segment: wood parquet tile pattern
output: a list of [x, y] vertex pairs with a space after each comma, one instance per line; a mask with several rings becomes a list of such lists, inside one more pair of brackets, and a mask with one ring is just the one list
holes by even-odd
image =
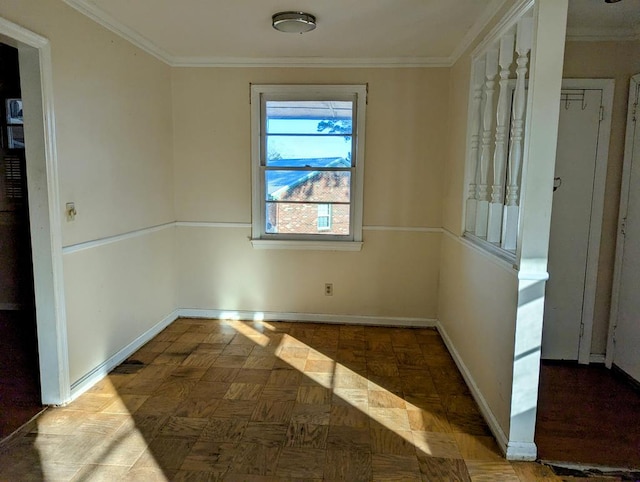
[[510, 463], [504, 460], [461, 376], [436, 330], [291, 323], [223, 321], [178, 319], [99, 383], [66, 407], [49, 409], [38, 419], [0, 447], [0, 480], [110, 481], [114, 480], [237, 481], [507, 481], [560, 480], [546, 467], [532, 463]]

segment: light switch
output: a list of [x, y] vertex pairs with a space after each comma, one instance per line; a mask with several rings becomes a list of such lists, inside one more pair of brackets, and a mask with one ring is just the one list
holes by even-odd
[[71, 221], [75, 220], [77, 213], [74, 202], [70, 202], [66, 203], [66, 213], [67, 221]]

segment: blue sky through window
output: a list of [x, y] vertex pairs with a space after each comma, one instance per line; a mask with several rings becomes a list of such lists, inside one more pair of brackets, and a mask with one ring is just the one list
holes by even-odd
[[[326, 131], [320, 134], [317, 130], [318, 123], [324, 119], [294, 119], [270, 118], [267, 122], [267, 159], [273, 158], [277, 153], [284, 159], [338, 158], [339, 157], [348, 158], [352, 145], [349, 138], [342, 134], [338, 135], [329, 135]], [[285, 134], [296, 134], [295, 136]]]

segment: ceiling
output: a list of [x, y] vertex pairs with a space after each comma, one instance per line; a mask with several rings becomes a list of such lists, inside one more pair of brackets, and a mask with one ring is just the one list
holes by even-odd
[[[493, 17], [506, 0], [324, 0], [137, 0], [64, 0], [68, 4], [171, 65], [339, 65], [404, 66], [451, 65]], [[640, 38], [640, 0], [624, 0], [615, 4], [605, 4], [603, 0], [570, 0], [570, 17], [568, 25], [570, 34], [585, 40], [596, 38]], [[271, 28], [271, 14], [289, 10], [306, 11], [316, 16], [318, 29], [305, 34], [284, 34]]]

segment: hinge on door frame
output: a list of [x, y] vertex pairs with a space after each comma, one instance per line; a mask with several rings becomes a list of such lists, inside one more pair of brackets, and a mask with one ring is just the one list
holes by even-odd
[[635, 102], [633, 105], [632, 117], [632, 121], [635, 122], [636, 122], [637, 118], [636, 116], [637, 112], [638, 102]]
[[622, 235], [626, 237], [626, 227], [627, 219], [628, 218], [624, 217], [621, 222], [620, 231]]
[[605, 106], [601, 105], [599, 111], [599, 120], [601, 123], [604, 119], [604, 107]]

